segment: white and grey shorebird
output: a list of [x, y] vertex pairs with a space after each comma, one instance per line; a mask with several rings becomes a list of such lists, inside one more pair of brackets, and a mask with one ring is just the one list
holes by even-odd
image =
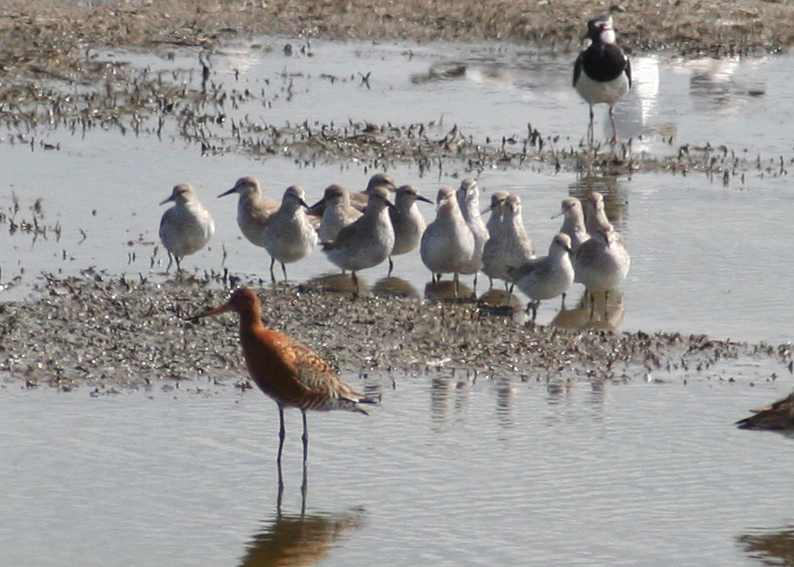
[[175, 205], [165, 211], [161, 218], [159, 234], [162, 243], [168, 252], [169, 260], [167, 271], [169, 270], [174, 259], [177, 265], [177, 271], [181, 271], [181, 259], [185, 256], [192, 254], [205, 247], [214, 234], [215, 230], [215, 222], [210, 214], [199, 201], [195, 190], [190, 184], [182, 183], [173, 187], [172, 195], [159, 204], [163, 205], [172, 201]]
[[551, 218], [556, 218], [562, 215], [564, 217], [560, 232], [568, 235], [571, 241], [571, 254], [575, 254], [581, 244], [590, 238], [585, 225], [584, 211], [580, 200], [575, 197], [566, 197], [561, 204], [561, 212]]
[[613, 133], [612, 142], [617, 142], [617, 131], [614, 118], [614, 106], [629, 90], [632, 82], [630, 61], [621, 48], [616, 45], [616, 37], [611, 14], [607, 13], [589, 21], [587, 36], [591, 41], [590, 45], [580, 53], [575, 62], [573, 77], [573, 87], [589, 105], [589, 123], [588, 136], [591, 143], [593, 142], [593, 105], [602, 103], [607, 104]]
[[483, 249], [489, 238], [489, 232], [481, 217], [479, 197], [480, 192], [476, 180], [472, 178], [466, 178], [461, 183], [456, 194], [461, 212], [474, 238], [475, 247], [472, 257], [461, 273], [466, 274], [474, 274], [473, 290], [476, 294], [477, 274], [483, 267]]
[[305, 211], [308, 207], [305, 201], [305, 192], [300, 186], [290, 186], [285, 190], [280, 207], [270, 217], [265, 226], [263, 238], [264, 247], [271, 256], [270, 272], [272, 281], [275, 282], [274, 265], [276, 261], [280, 262], [285, 282], [287, 277], [285, 264], [295, 262], [307, 256], [316, 244], [318, 239], [316, 231], [309, 220]]
[[489, 245], [486, 243], [483, 248], [483, 266], [482, 271], [489, 277], [490, 283], [490, 288], [493, 288], [493, 280], [496, 276], [494, 271], [495, 265], [491, 260], [493, 255], [495, 243], [501, 238], [501, 233], [505, 211], [505, 205], [509, 192], [501, 190], [496, 190], [491, 195], [491, 201], [489, 207], [484, 212], [490, 212], [489, 218], [486, 224], [486, 228], [489, 233], [489, 239], [495, 239], [494, 244]]
[[383, 187], [376, 187], [371, 191], [364, 214], [354, 222], [340, 230], [336, 239], [332, 242], [323, 244], [323, 250], [330, 261], [343, 270], [350, 270], [357, 294], [358, 286], [356, 272], [376, 266], [386, 260], [391, 253], [394, 246], [395, 236], [388, 210], [394, 207], [389, 198], [389, 191]]
[[508, 285], [511, 281], [507, 273], [507, 266], [520, 266], [535, 258], [535, 252], [534, 245], [526, 230], [523, 221], [521, 199], [517, 194], [511, 194], [506, 197], [502, 206], [502, 221], [500, 226], [491, 236], [485, 245], [483, 252], [483, 271], [490, 277], [504, 280]]
[[630, 266], [630, 256], [625, 246], [622, 236], [611, 224], [600, 227], [591, 233], [591, 238], [580, 246], [574, 257], [575, 281], [583, 284], [589, 293], [604, 292], [608, 293], [617, 288], [626, 279]]
[[461, 212], [454, 189], [450, 187], [442, 187], [437, 194], [437, 208], [435, 220], [428, 225], [422, 237], [420, 245], [420, 253], [423, 263], [431, 271], [433, 282], [440, 281], [441, 274], [448, 273], [453, 274], [456, 291], [459, 275], [466, 267], [470, 261], [475, 249], [474, 237]]
[[264, 247], [264, 232], [266, 224], [271, 215], [280, 207], [278, 202], [263, 195], [260, 184], [257, 179], [251, 176], [245, 176], [238, 179], [233, 187], [218, 196], [220, 198], [234, 193], [238, 193], [237, 223], [243, 235], [253, 244], [260, 247]]
[[325, 243], [333, 242], [337, 237], [342, 228], [351, 224], [362, 216], [362, 212], [351, 206], [350, 195], [348, 191], [340, 185], [336, 184], [332, 184], [325, 189], [323, 198], [321, 202], [325, 205], [320, 226], [318, 233], [320, 242]]
[[531, 260], [518, 267], [508, 267], [507, 272], [509, 277], [522, 292], [530, 298], [527, 308], [527, 312], [532, 311], [532, 322], [536, 319], [538, 306], [542, 300], [552, 299], [562, 295], [564, 306], [565, 293], [574, 281], [574, 268], [570, 257], [571, 247], [571, 239], [567, 234], [559, 233], [553, 238], [547, 256]]
[[617, 288], [627, 276], [630, 266], [630, 256], [622, 236], [614, 227], [607, 217], [604, 206], [603, 194], [592, 190], [586, 201], [587, 207], [586, 226], [591, 238], [580, 246], [574, 255], [575, 281], [583, 284], [589, 293], [605, 292], [607, 305], [610, 291]]
[[389, 257], [389, 268], [388, 275], [390, 276], [393, 270], [393, 256], [402, 255], [412, 251], [419, 245], [426, 226], [426, 220], [417, 205], [416, 201], [422, 201], [428, 203], [433, 202], [420, 194], [418, 188], [412, 185], [403, 185], [396, 190], [394, 208], [389, 208], [389, 214], [395, 234], [395, 241], [393, 249]]

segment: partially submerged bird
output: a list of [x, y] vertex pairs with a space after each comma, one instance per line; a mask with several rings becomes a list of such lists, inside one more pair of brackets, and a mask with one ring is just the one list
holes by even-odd
[[747, 417], [735, 423], [739, 428], [748, 429], [781, 430], [794, 430], [794, 392], [788, 396], [766, 407], [750, 410], [754, 415]]
[[248, 371], [255, 384], [278, 405], [280, 422], [278, 455], [279, 473], [285, 433], [284, 407], [294, 407], [301, 410], [303, 421], [303, 461], [305, 466], [308, 453], [307, 410], [329, 411], [337, 409], [367, 414], [358, 404], [363, 403], [379, 403], [377, 399], [369, 398], [357, 392], [343, 382], [331, 365], [313, 350], [285, 334], [265, 328], [262, 320], [259, 299], [254, 291], [243, 287], [233, 292], [228, 302], [197, 315], [194, 319], [234, 311], [240, 316], [240, 341]]
[[177, 265], [177, 271], [181, 271], [181, 259], [185, 256], [192, 254], [203, 248], [213, 236], [215, 231], [215, 224], [212, 217], [199, 201], [194, 188], [190, 184], [182, 183], [173, 187], [172, 195], [159, 204], [163, 205], [170, 202], [175, 202], [174, 206], [166, 210], [162, 216], [159, 229], [159, 236], [168, 253], [169, 263], [166, 271], [170, 269], [173, 259]]
[[238, 179], [233, 187], [218, 196], [220, 198], [234, 193], [238, 193], [237, 223], [243, 235], [253, 244], [260, 247], [264, 247], [264, 232], [267, 222], [271, 216], [280, 207], [278, 202], [263, 195], [260, 185], [257, 179], [251, 176], [245, 176]]
[[616, 37], [611, 14], [607, 13], [589, 21], [587, 36], [591, 41], [590, 45], [580, 53], [575, 62], [573, 77], [573, 86], [580, 95], [589, 105], [589, 123], [588, 136], [591, 144], [593, 140], [593, 105], [601, 103], [608, 104], [613, 135], [611, 142], [617, 142], [617, 132], [614, 117], [614, 106], [629, 90], [632, 82], [630, 60], [616, 44]]

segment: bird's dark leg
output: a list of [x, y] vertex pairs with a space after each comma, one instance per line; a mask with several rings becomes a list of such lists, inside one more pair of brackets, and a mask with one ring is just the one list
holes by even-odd
[[566, 292], [562, 293], [562, 297], [561, 306], [560, 310], [565, 310], [565, 308]]
[[453, 284], [454, 298], [457, 299], [459, 295], [458, 293], [459, 289], [459, 275], [456, 271], [454, 274], [453, 280]]
[[359, 284], [357, 276], [354, 270], [351, 273], [351, 279], [353, 283], [354, 287], [354, 289], [353, 296], [357, 298], [358, 296], [359, 298]]
[[278, 510], [280, 511], [281, 500], [283, 495], [284, 486], [281, 461], [284, 441], [285, 437], [285, 428], [283, 407], [279, 403], [278, 407], [280, 420], [279, 439], [279, 446], [277, 456], [278, 486], [278, 499], [277, 497]]
[[281, 262], [281, 265], [284, 278], [284, 282], [287, 283], [287, 278], [286, 267], [284, 262]]
[[611, 141], [613, 145], [617, 142], [618, 138], [616, 129], [616, 125], [614, 115], [614, 110], [612, 106], [610, 106], [609, 109], [609, 114], [611, 122], [613, 134]]
[[594, 145], [594, 114], [593, 107], [591, 104], [589, 107], [589, 118], [588, 137], [590, 145]]
[[275, 258], [271, 257], [270, 271], [271, 279], [272, 283], [276, 284], [276, 280], [274, 272]]
[[307, 469], [308, 447], [308, 438], [307, 419], [306, 412], [302, 410], [303, 428], [303, 433], [302, 437], [303, 445], [303, 475], [301, 489], [303, 505], [304, 507], [308, 484], [307, 477]]
[[387, 277], [390, 277], [392, 273], [393, 269], [393, 261], [390, 255], [388, 258], [389, 263], [389, 267], [387, 275]]

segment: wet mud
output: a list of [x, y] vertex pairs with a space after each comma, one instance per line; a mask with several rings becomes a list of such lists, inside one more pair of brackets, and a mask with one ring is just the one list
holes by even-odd
[[232, 281], [218, 274], [199, 279], [190, 276], [162, 281], [131, 280], [93, 272], [78, 278], [45, 280], [32, 300], [21, 303], [0, 303], [0, 382], [24, 383], [29, 387], [48, 385], [67, 390], [81, 385], [102, 393], [118, 387], [172, 387], [181, 380], [230, 380], [242, 387], [250, 387], [241, 355], [236, 318], [229, 317], [191, 322], [188, 318], [229, 298], [228, 284], [250, 283], [261, 295], [264, 323], [304, 342], [322, 354], [343, 373], [389, 375], [394, 378], [452, 371], [472, 372], [486, 379], [495, 376], [552, 383], [642, 380], [733, 379], [734, 375], [714, 368], [725, 360], [758, 366], [757, 379], [774, 379], [773, 372], [761, 368], [791, 368], [791, 346], [754, 345], [667, 333], [622, 333], [596, 328], [573, 330], [533, 325], [515, 317], [512, 309], [496, 309], [480, 301], [422, 301], [375, 294], [354, 298], [350, 293], [329, 292], [320, 282], [295, 286], [263, 287], [261, 283]]

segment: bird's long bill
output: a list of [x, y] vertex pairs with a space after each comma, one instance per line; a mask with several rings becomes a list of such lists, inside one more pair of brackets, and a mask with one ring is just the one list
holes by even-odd
[[226, 191], [219, 195], [218, 194], [218, 198], [220, 198], [231, 194], [235, 192], [236, 192], [237, 186], [234, 187]]
[[427, 203], [433, 204], [433, 201], [428, 198], [421, 195], [417, 195], [416, 199]]
[[170, 196], [166, 199], [159, 203], [160, 206], [165, 205], [165, 204], [173, 201], [173, 196], [174, 195]]
[[195, 321], [201, 318], [214, 315], [228, 312], [232, 310], [231, 305], [227, 303], [207, 310], [190, 318]]

